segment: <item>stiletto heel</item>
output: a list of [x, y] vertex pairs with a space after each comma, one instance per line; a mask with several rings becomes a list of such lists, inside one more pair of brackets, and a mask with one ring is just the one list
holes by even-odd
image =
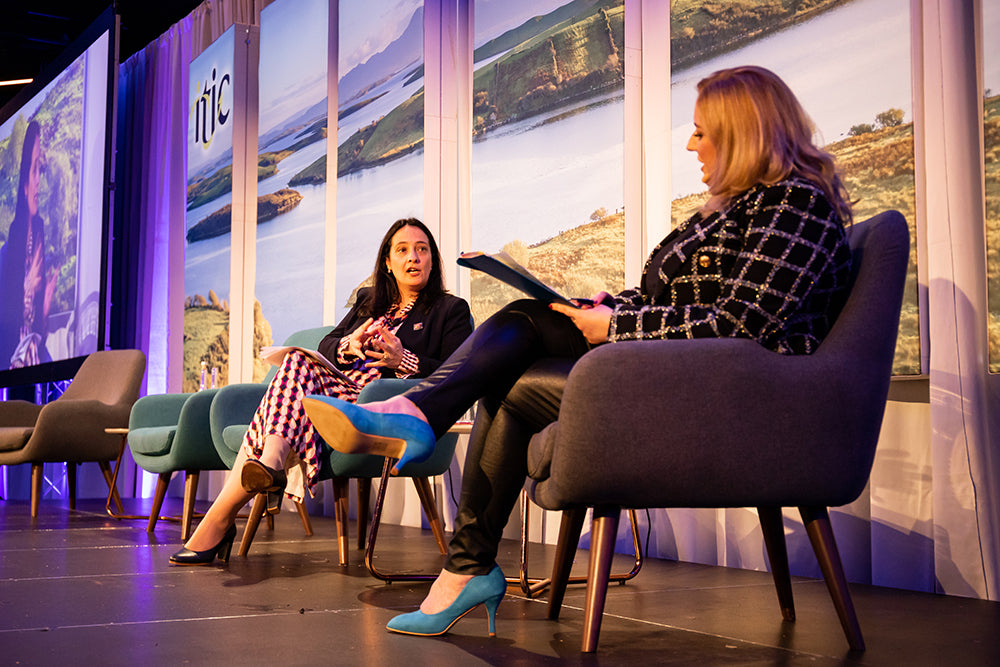
[[241, 470], [241, 484], [244, 491], [250, 494], [267, 493], [267, 512], [272, 515], [279, 514], [282, 496], [287, 485], [287, 476], [284, 470], [275, 470], [263, 464], [258, 460], [251, 459], [245, 462]]
[[218, 555], [221, 561], [228, 563], [236, 533], [236, 527], [233, 523], [216, 546], [203, 551], [195, 551], [184, 547], [170, 556], [169, 563], [177, 565], [207, 565], [212, 563]]
[[437, 438], [428, 423], [416, 417], [400, 413], [377, 413], [352, 403], [331, 397], [317, 395], [303, 398], [302, 404], [308, 417], [322, 438], [334, 449], [343, 453], [358, 453], [373, 454], [398, 459], [391, 472], [396, 475], [407, 463], [425, 461], [433, 453]]
[[497, 609], [505, 594], [507, 585], [506, 580], [498, 565], [494, 567], [489, 574], [476, 576], [469, 580], [453, 603], [443, 611], [433, 614], [427, 614], [417, 611], [394, 617], [386, 626], [388, 630], [399, 633], [421, 636], [436, 636], [444, 634], [459, 620], [480, 604], [485, 604], [487, 611], [490, 637], [495, 637], [495, 617]]
[[501, 594], [485, 601], [484, 604], [487, 610], [488, 616], [488, 629], [490, 637], [496, 637], [495, 622], [496, 611], [499, 605], [504, 596]]

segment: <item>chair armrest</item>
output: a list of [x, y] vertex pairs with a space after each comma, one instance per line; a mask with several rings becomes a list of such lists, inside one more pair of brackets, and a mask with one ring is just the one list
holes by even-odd
[[228, 469], [220, 457], [214, 445], [210, 424], [210, 412], [216, 396], [221, 389], [206, 389], [188, 395], [181, 409], [177, 423], [177, 430], [171, 454], [184, 461], [186, 466], [199, 468], [203, 470]]
[[224, 440], [223, 433], [228, 426], [250, 424], [254, 414], [266, 392], [267, 385], [262, 383], [242, 383], [224, 386], [218, 390], [211, 404], [209, 420], [212, 440], [217, 450], [221, 453], [229, 449]]
[[192, 394], [188, 393], [172, 394], [150, 395], [139, 398], [132, 406], [128, 425], [130, 430], [135, 430], [147, 427], [169, 426], [177, 424], [184, 404]]
[[42, 408], [43, 407], [30, 402], [19, 400], [0, 401], [0, 427], [33, 427]]
[[416, 378], [412, 379], [390, 378], [381, 378], [369, 382], [362, 390], [359, 394], [357, 402], [360, 404], [385, 400], [402, 393], [412, 387], [416, 386], [422, 380]]
[[[815, 491], [813, 497], [836, 500], [850, 495], [858, 480], [867, 479], [865, 438], [849, 432], [851, 420], [844, 419], [845, 411], [860, 410], [848, 381], [821, 355], [780, 355], [746, 339], [702, 339], [698, 340], [629, 342], [602, 346], [586, 354], [576, 364], [568, 377], [558, 419], [533, 438], [529, 450], [529, 469], [536, 482], [534, 492], [540, 505], [554, 509], [577, 503], [638, 506], [725, 506], [727, 499], [757, 498], [778, 504], [794, 490]], [[774, 478], [776, 470], [789, 487], [754, 488], [755, 479]], [[830, 483], [816, 483], [817, 470], [829, 475]]]

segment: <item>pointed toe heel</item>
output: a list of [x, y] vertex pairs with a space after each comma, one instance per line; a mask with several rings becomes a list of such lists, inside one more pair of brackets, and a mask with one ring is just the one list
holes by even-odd
[[386, 627], [393, 632], [418, 636], [438, 636], [447, 633], [455, 623], [482, 603], [486, 607], [488, 616], [488, 630], [491, 637], [496, 637], [495, 620], [497, 609], [505, 594], [507, 585], [506, 580], [498, 565], [488, 574], [474, 577], [468, 581], [455, 601], [447, 608], [435, 614], [427, 614], [417, 611], [397, 616], [390, 620]]
[[222, 562], [227, 563], [230, 557], [233, 544], [237, 531], [234, 523], [229, 528], [218, 544], [209, 549], [201, 551], [195, 551], [184, 547], [170, 556], [169, 563], [176, 565], [207, 565], [212, 563], [217, 556]]
[[384, 456], [398, 460], [392, 471], [394, 475], [408, 463], [426, 460], [433, 453], [436, 442], [434, 432], [426, 422], [416, 417], [400, 413], [378, 413], [346, 401], [326, 396], [309, 396], [301, 400], [307, 415], [321, 437], [336, 451], [355, 454], [360, 453]]

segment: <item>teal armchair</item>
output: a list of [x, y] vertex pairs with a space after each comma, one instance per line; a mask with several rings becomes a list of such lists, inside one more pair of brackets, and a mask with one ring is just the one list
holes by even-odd
[[171, 394], [144, 396], [134, 403], [129, 419], [128, 444], [136, 464], [144, 470], [159, 475], [147, 529], [151, 533], [155, 528], [169, 483], [175, 472], [185, 471], [185, 488], [181, 520], [182, 538], [185, 542], [190, 535], [194, 510], [194, 502], [201, 470], [227, 470], [228, 466], [213, 446], [209, 424], [209, 408], [219, 389], [207, 389], [191, 394]]
[[[338, 539], [339, 560], [342, 567], [348, 564], [348, 541], [349, 483], [352, 478], [357, 480], [358, 510], [358, 549], [366, 549], [366, 533], [371, 495], [371, 480], [388, 474], [384, 457], [365, 455], [350, 455], [339, 453], [324, 445], [319, 480], [332, 480]], [[221, 388], [211, 403], [210, 418], [212, 438], [220, 457], [230, 465], [235, 459], [251, 419], [277, 369], [272, 369], [262, 383], [236, 384]], [[442, 438], [432, 457], [427, 461], [409, 465], [400, 472], [400, 476], [412, 478], [424, 511], [441, 552], [446, 553], [443, 526], [433, 498], [429, 478], [442, 474], [449, 468], [457, 441], [457, 435], [449, 434]], [[359, 402], [377, 401], [402, 392], [419, 380], [379, 379], [366, 386], [359, 396]], [[374, 544], [386, 487], [384, 482], [380, 486], [372, 522], [371, 539], [367, 541], [366, 564], [374, 576], [385, 579], [413, 579], [411, 575], [384, 575], [373, 566]], [[239, 550], [241, 557], [247, 554], [264, 512], [265, 500], [262, 493], [255, 499]], [[319, 327], [293, 333], [283, 344], [316, 349], [322, 339], [334, 327]], [[297, 506], [308, 536], [313, 533], [304, 507], [300, 502]]]
[[[278, 370], [272, 366], [261, 383], [237, 383], [220, 388], [212, 401], [208, 415], [210, 436], [215, 449], [228, 468], [233, 466], [253, 416], [265, 394], [268, 385]], [[332, 330], [332, 325], [294, 332], [284, 341], [283, 345], [293, 345], [316, 350], [321, 340]], [[240, 546], [239, 555], [243, 556], [247, 554], [265, 507], [264, 494], [259, 494], [254, 503]], [[294, 503], [303, 525], [306, 536], [311, 536], [313, 532], [308, 513], [303, 503]], [[268, 522], [274, 519], [269, 515]]]

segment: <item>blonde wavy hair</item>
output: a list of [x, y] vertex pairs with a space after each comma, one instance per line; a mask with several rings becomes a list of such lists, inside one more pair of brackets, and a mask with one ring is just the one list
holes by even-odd
[[804, 178], [821, 188], [844, 223], [851, 223], [852, 215], [848, 195], [831, 155], [813, 144], [814, 125], [788, 86], [773, 72], [758, 66], [742, 66], [715, 72], [698, 82], [696, 104], [702, 129], [717, 150], [714, 172], [708, 178], [709, 190], [712, 196], [704, 208], [708, 211], [718, 211], [725, 207], [732, 198], [758, 184], [771, 185], [792, 176]]

